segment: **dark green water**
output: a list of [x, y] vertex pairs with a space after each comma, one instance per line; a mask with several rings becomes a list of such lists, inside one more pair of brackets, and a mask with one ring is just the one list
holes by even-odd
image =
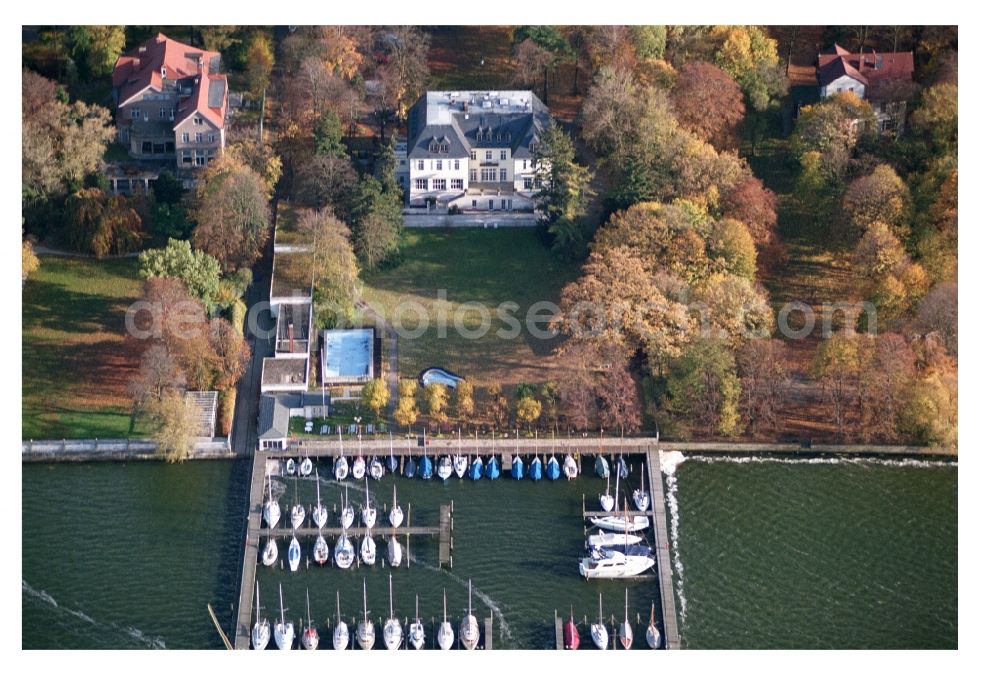
[[[850, 647], [855, 648], [955, 647], [957, 643], [957, 469], [953, 466], [906, 466], [864, 463], [811, 464], [706, 462], [689, 459], [667, 483], [676, 503], [677, 562], [683, 566], [679, 599], [684, 646], [692, 648]], [[224, 623], [229, 621], [238, 581], [247, 464], [194, 461], [178, 467], [150, 463], [23, 466], [23, 646], [93, 648], [220, 647], [204, 605], [210, 601]], [[400, 502], [412, 505], [414, 526], [436, 522], [439, 503], [455, 500], [454, 571], [438, 570], [436, 539], [412, 539], [411, 567], [392, 570], [397, 616], [412, 615], [415, 593], [426, 625], [441, 618], [443, 589], [447, 591], [449, 616], [456, 628], [467, 602], [466, 580], [473, 578], [475, 612], [480, 620], [492, 610], [497, 647], [538, 648], [551, 647], [553, 610], [566, 616], [572, 603], [577, 621], [596, 614], [598, 591], [604, 594], [605, 619], [620, 619], [628, 586], [630, 614], [647, 616], [657, 593], [655, 580], [584, 582], [575, 569], [581, 541], [580, 495], [596, 496], [604, 482], [588, 477], [572, 483], [397, 480]], [[291, 572], [260, 568], [259, 575], [265, 615], [277, 616], [277, 584], [282, 582], [288, 614], [297, 621], [305, 615], [305, 589], [309, 589], [314, 620], [321, 626], [321, 645], [329, 646], [328, 618], [333, 618], [337, 590], [345, 620], [360, 616], [362, 579], [367, 581], [370, 615], [377, 622], [388, 613], [388, 568], [341, 570], [328, 567]], [[322, 500], [337, 505], [344, 488], [325, 478]], [[385, 480], [371, 488], [378, 505], [392, 500], [392, 483]], [[298, 480], [302, 503], [314, 501], [315, 483]], [[350, 494], [356, 505], [363, 496], [353, 484]], [[295, 480], [275, 487], [294, 492]], [[311, 552], [312, 541], [303, 537], [304, 555]]]

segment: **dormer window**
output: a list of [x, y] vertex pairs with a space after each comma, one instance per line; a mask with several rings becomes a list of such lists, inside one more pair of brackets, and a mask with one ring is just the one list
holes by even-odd
[[200, 125], [204, 122], [203, 118], [199, 117], [200, 116], [195, 116], [192, 122], [196, 125]]
[[483, 134], [482, 129], [478, 129], [480, 130], [477, 130], [477, 141], [482, 141], [483, 137]]
[[493, 136], [492, 131], [493, 130], [489, 129], [487, 131], [487, 141], [492, 141]]
[[529, 151], [533, 153], [537, 152], [538, 145], [536, 141], [532, 141], [529, 145]]
[[432, 153], [436, 153], [439, 151], [439, 147], [437, 143], [437, 142], [432, 141], [429, 147], [429, 151]]
[[449, 146], [447, 142], [441, 144], [440, 148], [440, 152], [446, 154], [449, 152]]

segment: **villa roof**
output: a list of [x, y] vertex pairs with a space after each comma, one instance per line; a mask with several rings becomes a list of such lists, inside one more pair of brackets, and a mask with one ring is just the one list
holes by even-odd
[[846, 75], [866, 85], [878, 80], [899, 79], [911, 80], [914, 68], [913, 52], [888, 52], [884, 53], [872, 51], [859, 54], [849, 52], [841, 46], [835, 44], [832, 49], [818, 55], [819, 85], [825, 86]]

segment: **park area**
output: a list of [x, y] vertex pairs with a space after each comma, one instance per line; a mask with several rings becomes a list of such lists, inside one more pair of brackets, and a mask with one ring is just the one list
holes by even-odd
[[22, 439], [119, 438], [138, 435], [140, 431], [132, 429], [131, 408], [127, 393], [127, 385], [139, 366], [139, 353], [125, 339], [125, 311], [141, 292], [137, 259], [98, 260], [70, 257], [40, 256], [41, 266], [24, 285], [22, 297]]
[[[381, 306], [390, 320], [396, 312], [401, 330], [412, 331], [418, 326], [419, 307], [430, 319], [430, 326], [417, 338], [399, 337], [399, 366], [401, 377], [415, 378], [424, 367], [442, 366], [481, 383], [494, 379], [509, 385], [521, 382], [540, 382], [554, 377], [557, 364], [554, 352], [559, 340], [533, 338], [524, 328], [528, 308], [537, 301], [557, 302], [563, 285], [578, 275], [578, 264], [558, 261], [544, 245], [533, 228], [468, 229], [406, 229], [403, 260], [398, 267], [365, 276], [364, 300]], [[489, 314], [490, 328], [482, 337], [474, 339], [460, 336], [454, 326], [457, 315], [470, 332], [482, 327], [481, 312], [470, 311], [462, 319], [459, 305], [469, 302], [481, 303]], [[509, 325], [500, 315], [500, 304], [509, 301], [518, 305], [508, 313], [523, 327], [518, 336], [506, 339], [499, 333]], [[439, 316], [445, 320], [446, 336], [439, 338], [437, 320]], [[446, 293], [446, 300], [439, 300], [439, 292]]]

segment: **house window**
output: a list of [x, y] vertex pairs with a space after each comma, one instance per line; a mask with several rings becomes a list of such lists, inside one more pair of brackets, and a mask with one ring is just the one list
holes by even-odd
[[492, 151], [486, 151], [485, 154], [485, 159], [488, 161], [492, 160]]
[[436, 191], [443, 191], [447, 189], [447, 183], [446, 179], [433, 179], [433, 189]]
[[477, 208], [477, 200], [473, 199], [472, 202], [472, 208]]
[[131, 117], [133, 119], [138, 119], [140, 115], [140, 112], [138, 108], [133, 107], [130, 111]]
[[463, 190], [463, 179], [451, 179], [451, 190]]
[[443, 168], [443, 163], [441, 160], [437, 160], [436, 163], [436, 167], [435, 167], [437, 171], [441, 171]]
[[183, 134], [182, 132], [182, 142], [184, 143], [188, 143], [190, 139], [189, 133], [188, 132], [184, 132]]
[[424, 164], [423, 160], [418, 160], [417, 163], [417, 169], [419, 170], [423, 170], [424, 168]]
[[162, 119], [166, 117], [166, 109], [161, 107], [159, 110], [159, 118]]
[[446, 155], [449, 151], [449, 144], [445, 143], [442, 143], [440, 147], [440, 152]]
[[429, 144], [429, 151], [432, 153], [437, 153], [439, 149], [439, 145], [435, 142], [433, 142]]
[[502, 183], [503, 182], [507, 180], [507, 171], [504, 167], [499, 170], [499, 179]]
[[192, 164], [192, 159], [190, 151], [186, 151], [182, 151], [182, 155], [181, 159], [183, 164]]
[[197, 133], [196, 134], [196, 142], [200, 144], [203, 142], [203, 134], [199, 132]]
[[457, 171], [458, 170], [460, 169], [460, 161], [458, 160], [454, 160], [453, 163], [453, 169]]
[[483, 168], [481, 171], [481, 177], [483, 182], [496, 182], [497, 178], [496, 168]]
[[427, 190], [428, 183], [427, 179], [416, 179], [414, 183], [415, 183], [415, 190]]
[[473, 161], [477, 160], [477, 152], [476, 150], [472, 150], [470, 156]]
[[195, 125], [199, 125], [203, 124], [204, 120], [200, 117], [196, 116], [193, 121]]
[[477, 177], [477, 170], [475, 169], [470, 169], [470, 182], [475, 182], [478, 180]]
[[525, 178], [524, 181], [524, 189], [527, 190], [532, 190], [533, 188], [533, 182], [531, 178]]
[[507, 158], [507, 151], [505, 150], [501, 150], [500, 153], [500, 160], [506, 160]]
[[142, 143], [141, 150], [142, 154], [148, 154], [152, 153], [152, 143], [147, 141]]
[[524, 161], [523, 159], [523, 164], [522, 168], [526, 170], [528, 167], [528, 161], [526, 158]]
[[205, 166], [206, 162], [205, 154], [201, 151], [196, 151], [195, 158], [195, 162], [196, 166]]
[[534, 141], [529, 144], [529, 151], [533, 153], [537, 152], [538, 144]]
[[149, 118], [148, 111], [143, 111], [143, 121], [148, 121]]

